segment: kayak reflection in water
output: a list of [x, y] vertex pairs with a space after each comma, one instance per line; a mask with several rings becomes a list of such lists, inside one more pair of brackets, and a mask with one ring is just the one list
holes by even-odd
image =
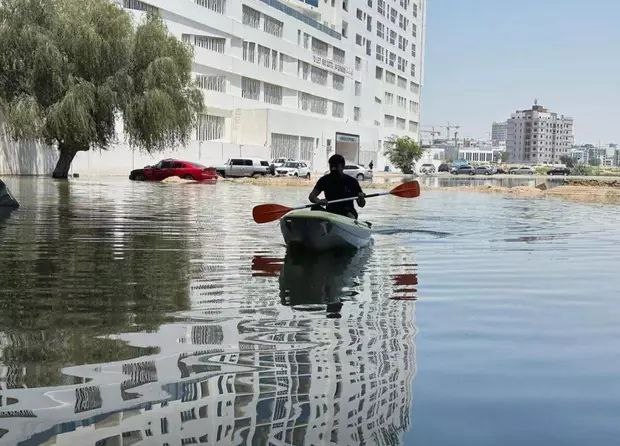
[[[366, 204], [365, 195], [356, 179], [344, 173], [345, 161], [341, 155], [335, 154], [329, 158], [328, 163], [329, 163], [330, 173], [320, 178], [309, 196], [309, 201], [318, 205], [312, 210], [322, 210], [356, 219], [358, 218], [358, 214], [353, 204], [353, 200], [340, 203], [326, 204], [329, 201], [352, 197], [356, 197], [357, 205], [363, 208]], [[318, 196], [323, 192], [326, 199], [319, 199]], [[326, 210], [320, 207], [326, 205]]]
[[369, 249], [361, 249], [356, 251], [340, 250], [333, 250], [310, 255], [300, 250], [288, 250], [280, 274], [279, 280], [281, 301], [283, 305], [290, 306], [297, 310], [304, 311], [326, 311], [328, 317], [339, 318], [343, 300], [356, 294], [355, 289], [358, 285], [356, 279], [363, 275], [364, 268], [369, 257]]

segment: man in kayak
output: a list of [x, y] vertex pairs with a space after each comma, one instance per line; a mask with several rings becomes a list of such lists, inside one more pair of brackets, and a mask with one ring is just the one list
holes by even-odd
[[[328, 201], [352, 197], [356, 197], [357, 205], [363, 208], [366, 204], [365, 195], [356, 179], [344, 173], [345, 161], [341, 155], [335, 154], [328, 159], [330, 173], [320, 178], [309, 196], [309, 201], [320, 206], [327, 206], [326, 211], [356, 219], [358, 215], [352, 200], [339, 203], [327, 204]], [[319, 199], [318, 196], [323, 192], [326, 199]]]

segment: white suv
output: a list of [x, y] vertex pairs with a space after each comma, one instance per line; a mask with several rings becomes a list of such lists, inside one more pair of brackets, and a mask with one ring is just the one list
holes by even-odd
[[305, 162], [295, 161], [290, 161], [285, 163], [280, 167], [276, 168], [276, 175], [281, 176], [292, 176], [310, 179], [310, 170]]

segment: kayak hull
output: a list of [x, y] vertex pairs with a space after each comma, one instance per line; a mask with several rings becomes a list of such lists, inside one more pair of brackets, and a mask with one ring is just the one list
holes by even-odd
[[326, 251], [332, 249], [357, 249], [367, 246], [371, 240], [371, 233], [370, 224], [335, 214], [322, 211], [300, 210], [288, 212], [280, 221], [280, 227], [286, 244], [290, 247], [299, 247], [316, 251]]

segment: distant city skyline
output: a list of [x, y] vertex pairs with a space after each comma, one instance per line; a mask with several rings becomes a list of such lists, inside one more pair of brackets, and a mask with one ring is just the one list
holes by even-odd
[[494, 0], [461, 1], [451, 0], [434, 0], [427, 5], [427, 34], [424, 88], [422, 94], [422, 126], [445, 125], [447, 121], [460, 125], [459, 136], [490, 139], [492, 123], [506, 121], [515, 111], [530, 108], [536, 98], [539, 104], [574, 119], [575, 143], [605, 144], [620, 141], [620, 131], [618, 127], [620, 99], [620, 60], [614, 56], [620, 44], [620, 31], [614, 22], [620, 14], [620, 2], [613, 0], [596, 0], [587, 4], [577, 0], [525, 0], [518, 3], [498, 2]]

